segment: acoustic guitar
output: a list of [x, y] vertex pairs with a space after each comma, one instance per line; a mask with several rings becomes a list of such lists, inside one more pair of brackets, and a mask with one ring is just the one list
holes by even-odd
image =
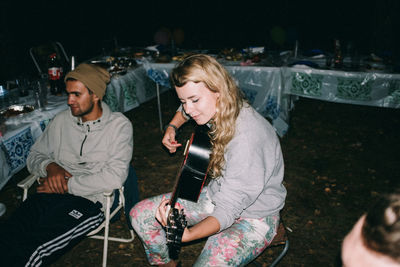
[[179, 211], [175, 206], [177, 199], [180, 198], [195, 202], [197, 202], [205, 182], [208, 170], [210, 152], [211, 146], [208, 134], [209, 128], [205, 125], [201, 125], [196, 127], [195, 131], [192, 134], [186, 145], [184, 152], [185, 157], [178, 173], [176, 183], [168, 205], [166, 233], [167, 244], [170, 258], [176, 260], [179, 256], [181, 245], [181, 240], [183, 232], [187, 225], [187, 223], [183, 209]]

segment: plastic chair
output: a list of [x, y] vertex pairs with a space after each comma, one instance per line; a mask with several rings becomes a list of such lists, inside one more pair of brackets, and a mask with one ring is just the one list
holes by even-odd
[[[133, 228], [129, 227], [130, 238], [114, 237], [110, 237], [109, 234], [110, 221], [115, 217], [117, 217], [120, 211], [125, 209], [125, 213], [126, 211], [125, 203], [124, 186], [114, 191], [109, 191], [102, 193], [106, 199], [105, 215], [105, 219], [101, 225], [96, 229], [87, 234], [88, 237], [91, 238], [104, 240], [103, 247], [103, 255], [102, 266], [107, 266], [108, 241], [112, 241], [128, 243], [134, 241], [134, 233]], [[17, 186], [23, 189], [23, 194], [22, 199], [24, 202], [27, 198], [29, 188], [40, 178], [32, 174], [17, 184]], [[116, 198], [113, 202], [118, 204], [112, 206], [111, 198], [114, 194], [115, 192]], [[104, 229], [103, 234], [98, 234], [102, 229]], [[130, 224], [127, 225], [130, 226]]]
[[[270, 247], [283, 246], [283, 248], [279, 255], [277, 256], [271, 264], [270, 267], [276, 267], [279, 262], [286, 254], [289, 248], [289, 241], [287, 233], [284, 224], [281, 219], [278, 229], [277, 233], [270, 245], [266, 248], [268, 249]], [[253, 265], [258, 266], [265, 266], [256, 259], [252, 263]]]
[[32, 47], [30, 48], [29, 52], [32, 59], [36, 67], [41, 78], [47, 77], [47, 64], [48, 58], [52, 53], [56, 53], [65, 71], [66, 71], [70, 64], [68, 56], [65, 51], [61, 43], [56, 41], [55, 42], [51, 42]]

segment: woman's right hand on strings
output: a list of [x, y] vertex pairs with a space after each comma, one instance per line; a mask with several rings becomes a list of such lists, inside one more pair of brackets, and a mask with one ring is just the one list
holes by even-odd
[[170, 127], [167, 127], [163, 138], [162, 140], [162, 144], [168, 149], [170, 153], [175, 153], [178, 147], [182, 146], [182, 144], [178, 143], [175, 138], [176, 137], [176, 133], [174, 128]]

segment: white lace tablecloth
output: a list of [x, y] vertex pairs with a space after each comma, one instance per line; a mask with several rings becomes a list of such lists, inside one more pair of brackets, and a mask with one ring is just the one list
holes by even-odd
[[[273, 125], [279, 136], [283, 136], [289, 128], [289, 112], [294, 106], [294, 102], [299, 96], [340, 103], [365, 105], [389, 108], [400, 108], [400, 74], [394, 74], [375, 71], [352, 71], [317, 69], [305, 66], [295, 67], [271, 67], [255, 66], [223, 65], [230, 72], [253, 107], [262, 115], [271, 119]], [[144, 67], [150, 79], [163, 86], [168, 86], [169, 74], [175, 64], [169, 63], [152, 63], [144, 62]]]

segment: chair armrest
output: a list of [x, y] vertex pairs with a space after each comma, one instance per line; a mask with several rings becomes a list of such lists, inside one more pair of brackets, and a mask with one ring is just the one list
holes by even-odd
[[33, 174], [31, 174], [28, 176], [23, 180], [18, 183], [17, 186], [23, 189], [23, 193], [22, 200], [25, 201], [27, 197], [29, 188], [30, 188], [36, 180], [37, 182], [40, 177], [39, 177]]
[[114, 194], [114, 190], [110, 190], [108, 191], [104, 191], [103, 194], [105, 197], [109, 197], [113, 195]]
[[18, 183], [17, 186], [21, 188], [22, 189], [26, 189], [30, 188], [35, 181], [38, 181], [36, 180], [40, 177], [35, 176], [37, 175], [31, 174], [28, 176], [23, 180]]

